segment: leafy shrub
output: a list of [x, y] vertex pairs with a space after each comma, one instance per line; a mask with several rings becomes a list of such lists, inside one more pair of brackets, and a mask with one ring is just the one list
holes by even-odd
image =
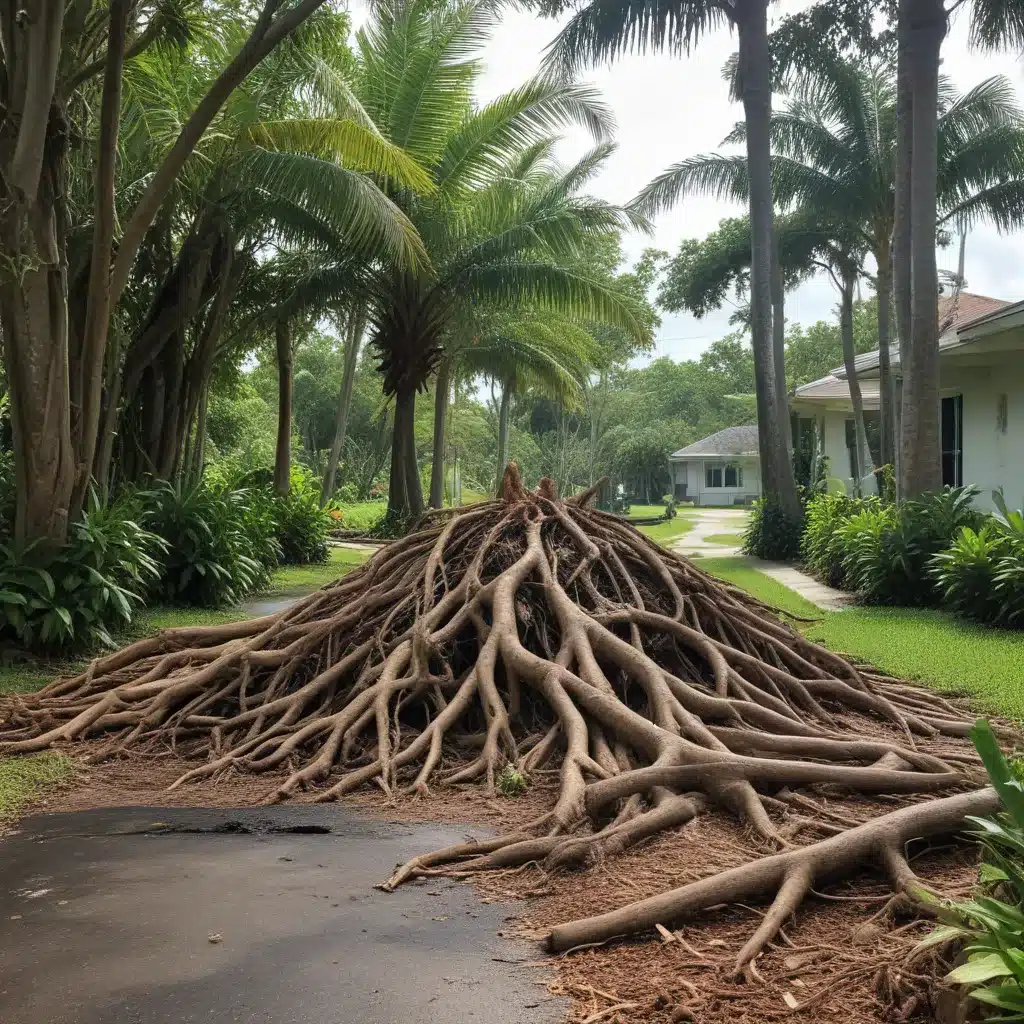
[[936, 605], [941, 596], [929, 569], [932, 558], [948, 546], [964, 527], [978, 528], [984, 516], [970, 504], [977, 488], [962, 487], [944, 490], [896, 505], [879, 505], [855, 514], [838, 530], [844, 553], [842, 565], [846, 582], [867, 602], [879, 604]]
[[110, 631], [128, 626], [136, 609], [143, 604], [143, 592], [161, 573], [157, 558], [165, 548], [162, 539], [144, 528], [134, 516], [137, 510], [129, 501], [101, 507], [92, 494], [89, 510], [69, 529], [69, 543], [58, 550], [38, 540], [20, 549], [11, 544], [0, 546], [0, 605], [3, 609], [0, 637], [31, 649], [84, 648], [98, 643], [113, 647]]
[[500, 794], [506, 797], [517, 797], [528, 790], [528, 782], [525, 776], [512, 765], [507, 763], [497, 778], [497, 786]]
[[943, 602], [956, 613], [982, 622], [1004, 626], [1024, 626], [1024, 512], [1008, 510], [1001, 496], [996, 497], [1001, 516], [988, 518], [978, 530], [964, 527], [947, 550], [935, 555], [931, 562], [930, 572], [942, 593]]
[[217, 489], [205, 484], [188, 487], [162, 483], [145, 494], [153, 530], [166, 540], [168, 549], [160, 578], [149, 592], [154, 598], [171, 603], [214, 607], [232, 604], [268, 584], [271, 570], [280, 559], [280, 549], [276, 539], [277, 517], [267, 513], [256, 492]]
[[328, 512], [321, 508], [319, 484], [308, 471], [297, 469], [292, 474], [289, 493], [285, 496], [275, 495], [273, 499], [277, 539], [281, 549], [281, 561], [287, 564], [322, 564], [328, 560], [328, 531], [334, 524]]
[[677, 514], [677, 504], [675, 498], [671, 495], [666, 495], [663, 499], [665, 503], [665, 519], [674, 519]]
[[336, 488], [334, 493], [333, 500], [339, 504], [351, 504], [359, 501], [358, 490], [354, 483], [346, 483]]
[[841, 588], [847, 584], [843, 563], [845, 549], [839, 528], [860, 512], [880, 507], [877, 498], [856, 499], [843, 494], [822, 493], [814, 496], [808, 503], [806, 509], [805, 527], [801, 543], [801, 549], [803, 560], [810, 571], [830, 586]]
[[745, 553], [770, 560], [794, 560], [799, 555], [803, 525], [802, 518], [794, 519], [787, 514], [778, 503], [764, 497], [753, 502], [749, 522], [745, 531], [742, 549]]
[[969, 901], [938, 903], [934, 909], [942, 923], [919, 946], [923, 947], [952, 942], [966, 943], [963, 953], [964, 962], [947, 975], [946, 981], [967, 987], [970, 997], [995, 1009], [985, 1019], [1020, 1020], [1024, 1012], [1024, 881], [1024, 787], [1002, 754], [989, 724], [980, 719], [971, 734], [1002, 804], [1003, 812], [995, 817], [969, 818], [976, 829], [971, 833], [983, 847], [985, 858], [979, 881], [989, 890]]

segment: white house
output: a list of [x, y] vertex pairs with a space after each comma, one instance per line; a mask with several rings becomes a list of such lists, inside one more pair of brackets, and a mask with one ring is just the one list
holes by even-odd
[[[940, 353], [941, 425], [943, 483], [948, 485], [975, 484], [981, 489], [977, 504], [991, 508], [991, 491], [1002, 488], [1010, 505], [1019, 506], [1024, 498], [1024, 301], [1013, 303], [963, 292], [956, 299], [940, 298]], [[851, 488], [852, 407], [845, 371], [840, 367], [826, 377], [796, 389], [791, 398], [791, 408], [802, 420], [811, 420], [830, 463], [830, 474], [843, 480]], [[856, 365], [867, 417], [877, 417], [879, 388], [878, 377], [878, 351], [857, 356]], [[895, 376], [900, 376], [900, 362], [897, 348], [889, 353]]]
[[761, 494], [761, 483], [758, 450], [758, 428], [752, 425], [727, 428], [677, 451], [669, 456], [672, 491], [677, 500], [686, 500], [702, 506], [724, 506], [749, 503]]

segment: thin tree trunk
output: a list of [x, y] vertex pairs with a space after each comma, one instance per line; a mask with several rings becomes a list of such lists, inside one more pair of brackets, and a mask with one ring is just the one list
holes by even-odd
[[430, 489], [430, 507], [441, 508], [443, 504], [445, 471], [445, 446], [447, 415], [452, 373], [452, 362], [450, 357], [445, 357], [439, 365], [435, 382], [434, 424]]
[[853, 407], [855, 435], [855, 447], [853, 473], [855, 494], [860, 497], [862, 490], [862, 479], [867, 475], [869, 466], [874, 469], [866, 434], [862, 394], [857, 375], [855, 360], [856, 354], [854, 341], [853, 320], [853, 309], [855, 278], [852, 274], [844, 274], [841, 289], [840, 316], [840, 331], [844, 361]]
[[495, 495], [500, 495], [504, 473], [508, 460], [508, 431], [510, 404], [513, 390], [507, 384], [503, 384], [499, 409], [497, 447], [497, 468], [495, 490]]
[[279, 380], [279, 393], [278, 424], [275, 459], [274, 486], [277, 493], [281, 495], [287, 495], [290, 487], [290, 468], [292, 417], [293, 365], [290, 325], [286, 319], [278, 319], [275, 333], [277, 365]]
[[123, 68], [125, 56], [129, 0], [111, 0], [105, 72], [102, 96], [95, 189], [94, 220], [85, 321], [82, 329], [78, 379], [71, 380], [72, 440], [76, 463], [76, 481], [71, 503], [71, 517], [75, 518], [84, 505], [92, 474], [98, 439], [104, 375], [104, 362], [110, 318], [110, 271], [116, 215], [115, 204], [115, 185]]
[[913, 160], [913, 106], [911, 76], [909, 10], [914, 0], [899, 0], [896, 123], [897, 141], [895, 179], [894, 224], [892, 246], [892, 260], [895, 314], [900, 356], [900, 371], [893, 384], [892, 438], [893, 464], [898, 494], [901, 494], [902, 403], [903, 385], [908, 364], [911, 333], [911, 273], [912, 265], [911, 230], [911, 172]]
[[189, 482], [199, 483], [202, 479], [205, 465], [205, 454], [207, 433], [208, 401], [209, 385], [207, 384], [201, 391], [196, 417], [196, 426], [192, 457], [188, 471]]
[[406, 427], [405, 440], [406, 455], [405, 460], [406, 486], [409, 505], [409, 512], [412, 517], [419, 517], [425, 509], [422, 486], [418, 463], [415, 440], [415, 409], [416, 389], [411, 391], [409, 415]]
[[785, 292], [778, 241], [778, 232], [773, 230], [772, 264], [771, 285], [773, 350], [775, 374], [780, 402], [779, 415], [783, 433], [783, 443], [788, 453], [794, 450], [785, 368]]
[[389, 482], [389, 494], [387, 514], [388, 518], [404, 518], [408, 516], [409, 500], [405, 467], [406, 447], [404, 440], [406, 431], [405, 424], [410, 414], [409, 399], [411, 395], [396, 393], [393, 425]]
[[942, 0], [912, 0], [909, 19], [913, 120], [911, 184], [911, 268], [912, 318], [908, 362], [904, 369], [900, 481], [900, 496], [908, 498], [941, 488], [940, 399], [937, 272], [935, 251], [937, 168], [937, 120], [940, 50], [946, 30], [946, 14]]
[[875, 252], [877, 268], [876, 284], [877, 308], [877, 320], [879, 343], [881, 459], [883, 465], [895, 466], [895, 396], [890, 361], [892, 290], [892, 272], [888, 239]]
[[365, 321], [365, 312], [360, 309], [350, 312], [343, 364], [343, 374], [337, 408], [334, 437], [324, 477], [321, 495], [321, 506], [325, 505], [334, 492], [336, 475], [347, 431], [347, 424]]
[[751, 326], [759, 432], [759, 449], [765, 497], [777, 503], [789, 519], [799, 520], [801, 513], [790, 453], [785, 444], [786, 431], [781, 421], [782, 397], [778, 391], [786, 385], [777, 378], [772, 323], [773, 210], [769, 127], [771, 115], [771, 65], [767, 34], [767, 0], [741, 0], [734, 15], [738, 26], [740, 83], [745, 115], [752, 243], [750, 291], [751, 299]]

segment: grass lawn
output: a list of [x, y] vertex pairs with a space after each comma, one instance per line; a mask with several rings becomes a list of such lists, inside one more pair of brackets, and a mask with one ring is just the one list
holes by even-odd
[[1024, 632], [988, 628], [964, 623], [941, 611], [929, 609], [855, 607], [838, 612], [823, 612], [778, 582], [745, 564], [742, 558], [704, 558], [699, 563], [702, 568], [745, 589], [757, 597], [795, 615], [817, 616], [820, 621], [801, 626], [808, 636], [834, 650], [876, 665], [895, 676], [921, 681], [943, 692], [971, 695], [981, 709], [1024, 721]]
[[339, 505], [344, 517], [337, 525], [345, 529], [368, 530], [384, 517], [387, 507], [387, 502], [382, 499], [379, 500]]
[[36, 755], [0, 758], [0, 826], [16, 817], [26, 804], [70, 779], [74, 773], [74, 762], [65, 756], [45, 751]]
[[703, 538], [707, 543], [727, 546], [733, 546], [738, 547], [743, 543], [744, 535], [740, 533], [723, 533], [719, 534], [712, 534]]
[[330, 547], [328, 561], [322, 565], [283, 566], [275, 572], [267, 592], [271, 594], [289, 591], [303, 587], [314, 589], [330, 582], [366, 561], [372, 552], [338, 547]]
[[637, 527], [640, 531], [660, 544], [665, 544], [682, 536], [694, 528], [694, 520], [678, 515], [674, 519], [668, 520], [652, 525], [644, 525]]

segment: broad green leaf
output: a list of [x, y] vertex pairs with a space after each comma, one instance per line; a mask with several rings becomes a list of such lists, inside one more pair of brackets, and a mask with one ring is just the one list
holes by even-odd
[[1001, 954], [994, 953], [976, 959], [972, 959], [947, 974], [945, 979], [951, 983], [958, 984], [975, 985], [998, 977], [1002, 977], [1012, 974], [1012, 970], [1005, 962]]

